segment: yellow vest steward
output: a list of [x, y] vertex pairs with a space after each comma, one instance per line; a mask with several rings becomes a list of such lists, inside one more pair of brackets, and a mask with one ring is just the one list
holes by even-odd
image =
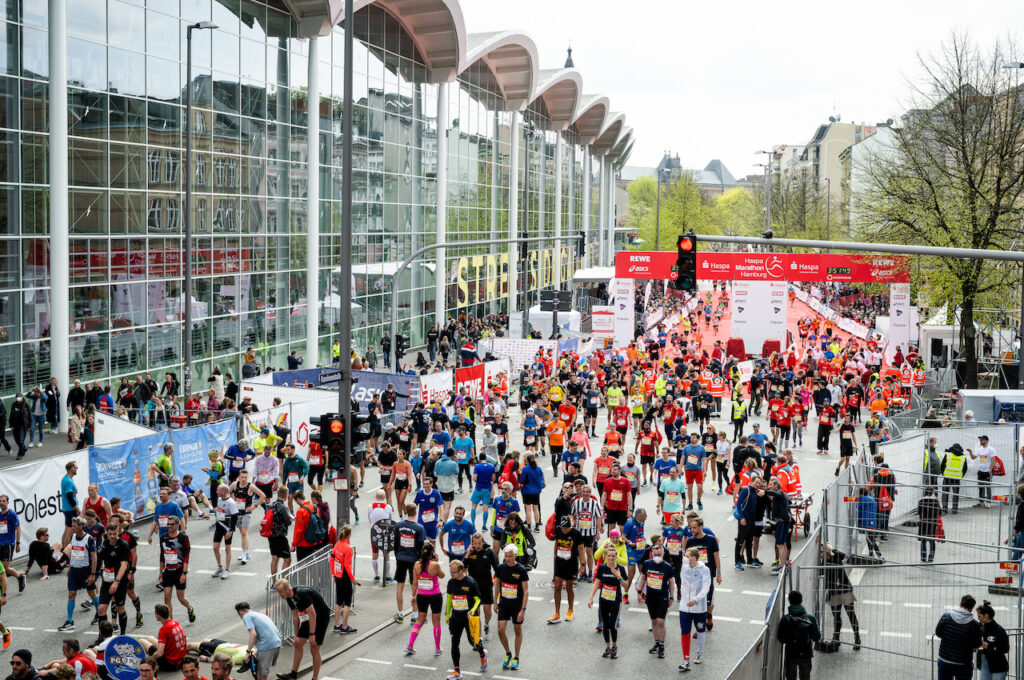
[[943, 476], [948, 478], [959, 479], [963, 478], [966, 459], [967, 456], [950, 453], [947, 457]]

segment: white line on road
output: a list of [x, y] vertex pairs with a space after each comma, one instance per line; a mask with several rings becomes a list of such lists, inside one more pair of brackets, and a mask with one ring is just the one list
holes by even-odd
[[483, 675], [481, 674], [483, 673], [470, 671], [462, 670], [460, 671], [462, 675], [467, 675], [475, 677], [479, 677]]
[[907, 608], [931, 608], [933, 605], [926, 603], [917, 603], [907, 602], [902, 605]]
[[407, 664], [403, 664], [404, 667], [409, 668], [420, 670], [432, 671], [436, 671], [438, 667], [427, 666], [423, 665], [411, 664], [405, 663]]
[[870, 600], [866, 599], [861, 601], [862, 603], [872, 605], [889, 606], [893, 605], [891, 601], [879, 600]]
[[138, 565], [135, 567], [137, 571], [157, 571], [158, 567], [154, 566], [144, 565]]
[[28, 627], [22, 627], [8, 626], [6, 627], [10, 630], [17, 631], [34, 631], [35, 629], [36, 628]]
[[732, 593], [734, 589], [728, 588], [716, 587], [716, 592], [723, 593]]
[[527, 680], [518, 676], [514, 678], [513, 677], [497, 675], [490, 676], [496, 680]]
[[740, 622], [743, 620], [737, 617], [715, 616], [714, 619], [715, 621], [736, 622]]
[[761, 620], [755, 620], [751, 619], [750, 621], [749, 619], [749, 623], [755, 625], [763, 625], [765, 621]]
[[880, 636], [888, 637], [905, 638], [913, 638], [912, 634], [908, 633], [898, 632], [880, 631]]
[[628, 611], [632, 612], [643, 613], [647, 613], [648, 610], [643, 608], [634, 607], [630, 607], [629, 606]]
[[390, 665], [393, 663], [390, 661], [386, 661], [382, 660], [372, 659], [362, 657], [358, 657], [354, 660], [370, 663], [384, 665]]
[[743, 590], [741, 594], [755, 596], [767, 597], [772, 594], [768, 592], [758, 591]]
[[[535, 574], [545, 575], [549, 573], [548, 571], [535, 569], [531, 571]], [[466, 670], [461, 672], [466, 673]]]
[[531, 601], [544, 601], [544, 597], [534, 596], [530, 596], [528, 599]]

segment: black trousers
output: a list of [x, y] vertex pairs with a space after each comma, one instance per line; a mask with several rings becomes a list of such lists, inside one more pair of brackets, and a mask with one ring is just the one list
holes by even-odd
[[961, 480], [955, 478], [943, 477], [943, 481], [941, 495], [941, 504], [944, 511], [949, 509], [949, 496], [952, 495], [952, 506], [953, 510], [958, 510], [960, 499], [960, 488]]
[[745, 524], [737, 524], [737, 535], [735, 543], [735, 562], [739, 563], [744, 562], [749, 563], [753, 561], [752, 548], [754, 533], [754, 526], [752, 521]]
[[830, 436], [832, 427], [819, 424], [817, 432], [817, 450], [828, 450]]

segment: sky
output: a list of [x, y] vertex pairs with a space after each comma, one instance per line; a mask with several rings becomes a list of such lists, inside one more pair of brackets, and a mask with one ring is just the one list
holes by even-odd
[[737, 178], [760, 172], [756, 151], [780, 144], [804, 144], [832, 114], [845, 122], [876, 124], [907, 110], [912, 82], [921, 82], [919, 55], [938, 51], [954, 32], [966, 32], [986, 50], [1000, 40], [1017, 39], [1021, 46], [1013, 59], [1024, 62], [1024, 4], [1018, 0], [929, 0], [866, 0], [840, 3], [809, 0], [698, 2], [679, 0], [460, 0], [468, 33], [516, 28], [529, 34], [538, 45], [540, 68], [561, 67], [570, 41], [576, 68], [581, 73], [585, 94], [601, 93], [609, 97], [613, 111], [624, 113], [636, 141], [628, 166], [655, 166], [666, 149], [680, 156], [684, 168], [702, 169], [712, 158], [720, 158]]

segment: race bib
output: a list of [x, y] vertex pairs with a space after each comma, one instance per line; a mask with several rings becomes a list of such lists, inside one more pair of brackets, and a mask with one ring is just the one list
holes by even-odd
[[158, 526], [162, 529], [166, 529], [168, 522], [168, 515], [158, 515]]
[[679, 492], [675, 491], [667, 491], [665, 494], [665, 501], [668, 503], [675, 504], [680, 501], [680, 497]]
[[401, 481], [406, 481], [408, 477], [406, 472], [397, 472], [396, 475], [396, 480]]
[[500, 593], [502, 598], [512, 600], [517, 599], [518, 595], [518, 585], [511, 583], [502, 582], [500, 588]]
[[626, 471], [625, 474], [626, 478], [632, 483], [636, 478], [636, 473], [632, 471]]
[[232, 458], [230, 462], [231, 469], [239, 469], [244, 467], [244, 460], [236, 458]]
[[296, 472], [289, 472], [287, 479], [288, 483], [292, 484], [299, 483], [299, 474]]
[[614, 502], [621, 502], [623, 499], [623, 494], [621, 490], [612, 490], [610, 494], [610, 500]]
[[59, 550], [53, 550], [51, 554], [52, 559], [56, 561], [59, 561], [63, 555], [63, 553]]
[[534, 444], [536, 440], [536, 436], [532, 435], [527, 435], [525, 439], [527, 444], [529, 445], [533, 445]]
[[652, 441], [652, 437], [643, 437], [641, 440], [642, 445], [646, 447], [650, 445]]
[[504, 529], [505, 523], [505, 518], [501, 517], [497, 517], [499, 518], [496, 518], [495, 525], [497, 529], [502, 530]]
[[415, 537], [404, 534], [401, 534], [399, 542], [401, 547], [406, 548], [413, 548], [415, 544]]
[[614, 586], [606, 585], [602, 585], [601, 592], [601, 599], [606, 600], [612, 601], [616, 600], [617, 592], [617, 588]]
[[435, 511], [431, 510], [427, 510], [422, 513], [422, 520], [425, 522], [434, 522], [436, 519], [436, 515]]
[[562, 546], [556, 546], [556, 558], [563, 560], [568, 560], [572, 558], [572, 551], [570, 547]]
[[699, 548], [700, 558], [699, 556], [699, 561], [703, 562], [707, 562], [708, 557], [707, 556], [707, 550], [704, 548]]
[[226, 510], [222, 507], [217, 507], [216, 510], [217, 516], [219, 521], [223, 522], [226, 518]]
[[623, 428], [628, 427], [628, 419], [624, 418], [617, 418], [616, 422], [617, 426], [618, 427]]
[[1, 522], [0, 523], [0, 535], [3, 535], [8, 534], [8, 526], [7, 521], [3, 521]]
[[607, 476], [610, 472], [610, 468], [607, 466], [599, 466], [598, 469], [598, 473], [603, 476]]
[[465, 595], [452, 595], [452, 606], [455, 611], [464, 612], [469, 610], [468, 597]]
[[843, 432], [842, 437], [844, 439], [852, 439], [853, 435], [853, 433], [848, 431], [847, 432]]
[[262, 484], [268, 484], [272, 482], [274, 477], [269, 471], [263, 471], [258, 474], [257, 481]]
[[694, 453], [690, 453], [687, 457], [687, 464], [694, 465], [698, 465], [700, 462], [700, 457]]
[[717, 456], [717, 461], [720, 462], [725, 462], [727, 459], [727, 453], [719, 453]]
[[409, 441], [409, 435], [404, 433], [399, 435], [399, 440], [404, 443]]
[[165, 566], [178, 565], [179, 563], [179, 556], [177, 551], [172, 549], [164, 549], [164, 560]]
[[102, 580], [105, 582], [113, 582], [115, 579], [115, 570], [111, 568], [104, 568], [102, 574]]
[[636, 545], [635, 549], [641, 551], [645, 549], [646, 545], [646, 540], [644, 536], [639, 536], [636, 540]]
[[417, 581], [418, 589], [423, 590], [430, 590], [433, 586], [433, 580], [428, 576], [420, 575]]
[[304, 623], [308, 623], [309, 619], [309, 614], [304, 611], [298, 613], [298, 618], [300, 624]]
[[599, 403], [599, 398], [595, 396], [596, 397], [591, 397], [589, 401], [591, 407], [596, 408], [598, 407]]
[[663, 575], [659, 573], [649, 573], [647, 576], [647, 587], [650, 589], [658, 590], [662, 589], [663, 585]]
[[322, 454], [318, 453], [311, 453], [308, 460], [309, 464], [314, 465], [320, 465], [323, 461]]
[[460, 556], [465, 555], [465, 543], [462, 541], [457, 541], [450, 544], [450, 552], [455, 555]]
[[667, 544], [668, 548], [671, 553], [676, 554], [681, 550], [682, 546], [681, 539], [672, 537], [668, 539]]
[[593, 521], [590, 519], [580, 519], [578, 523], [580, 530], [590, 530], [593, 526]]

